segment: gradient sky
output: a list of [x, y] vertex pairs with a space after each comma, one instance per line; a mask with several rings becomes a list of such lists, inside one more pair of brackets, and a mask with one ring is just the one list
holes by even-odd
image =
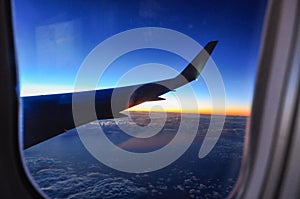
[[[266, 6], [266, 2], [259, 0], [244, 0], [222, 1], [218, 0], [204, 1], [180, 1], [174, 0], [160, 1], [150, 0], [128, 1], [121, 0], [91, 1], [80, 0], [66, 1], [57, 0], [31, 1], [15, 0], [13, 4], [14, 25], [20, 80], [21, 96], [55, 93], [69, 92], [73, 90], [73, 86], [77, 72], [83, 60], [94, 47], [109, 37], [126, 30], [142, 27], [160, 27], [172, 29], [186, 34], [203, 46], [211, 40], [218, 40], [219, 42], [212, 56], [222, 76], [226, 92], [226, 99], [227, 113], [232, 114], [245, 115], [249, 114], [252, 99], [259, 52], [260, 42]], [[141, 64], [154, 63], [159, 63], [170, 66], [180, 72], [186, 65], [186, 61], [171, 53], [159, 50], [149, 49], [136, 51], [121, 57], [113, 63], [99, 84], [99, 88], [114, 87], [122, 75], [132, 68]], [[154, 69], [147, 65], [145, 71], [126, 80], [126, 84], [141, 83], [164, 78], [158, 66]], [[191, 84], [196, 91], [197, 97], [203, 112], [209, 111], [211, 105], [209, 95], [204, 82], [200, 80]], [[168, 109], [176, 110], [176, 106], [172, 108], [172, 94], [166, 94]], [[147, 104], [142, 106], [140, 110], [147, 109]]]

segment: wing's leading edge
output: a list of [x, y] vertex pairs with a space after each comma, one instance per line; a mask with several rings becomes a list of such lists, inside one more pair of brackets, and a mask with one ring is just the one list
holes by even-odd
[[[177, 88], [197, 79], [214, 49], [218, 41], [211, 41], [201, 51], [188, 65], [179, 75], [173, 78], [165, 80], [137, 85], [92, 91], [77, 92], [76, 95], [83, 100], [80, 100], [84, 107], [85, 102], [85, 96], [93, 92], [95, 95], [95, 107], [97, 119], [107, 119], [121, 116], [120, 112], [126, 109], [147, 101], [151, 101], [166, 100], [160, 96]], [[23, 136], [24, 140], [23, 145], [25, 149], [62, 133], [70, 129], [75, 128], [72, 111], [72, 95], [75, 93], [66, 93], [62, 94], [58, 94], [37, 96], [21, 97], [23, 110]], [[92, 122], [88, 119], [82, 121], [81, 124]]]

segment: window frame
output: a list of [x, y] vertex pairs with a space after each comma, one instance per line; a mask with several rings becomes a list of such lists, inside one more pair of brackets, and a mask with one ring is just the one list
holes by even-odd
[[0, 129], [1, 134], [0, 143], [0, 194], [1, 198], [43, 198], [33, 186], [30, 180], [27, 176], [22, 163], [21, 151], [19, 147], [19, 115], [19, 101], [17, 88], [18, 88], [17, 72], [14, 45], [12, 24], [11, 1], [0, 0], [0, 5], [0, 76], [1, 74], [0, 81], [0, 118], [1, 122]]
[[[252, 109], [250, 130], [246, 133], [249, 138], [245, 144], [243, 162], [238, 181], [229, 198], [273, 198], [280, 194], [281, 199], [287, 196], [300, 197], [297, 188], [300, 184], [298, 179], [293, 187], [288, 185], [294, 174], [299, 176], [300, 161], [296, 159], [300, 146], [300, 142], [295, 142], [300, 139], [299, 82], [299, 55], [300, 37], [298, 28], [300, 12], [300, 3], [296, 0], [270, 0], [268, 6], [265, 27], [261, 50], [259, 66]], [[0, 55], [0, 116], [1, 122], [0, 159], [0, 194], [1, 198], [44, 198], [35, 188], [25, 172], [19, 145], [19, 110], [18, 85], [12, 22], [11, 1], [0, 0]], [[283, 49], [287, 50], [283, 57], [278, 58], [278, 52]], [[262, 166], [266, 169], [261, 173]], [[279, 65], [272, 67], [270, 63], [274, 66], [277, 62]], [[266, 144], [266, 139], [272, 139]], [[290, 174], [285, 170], [291, 169]]]
[[[296, 0], [273, 0], [269, 2], [264, 29], [254, 96], [252, 107], [251, 120], [249, 129], [246, 133], [246, 140], [243, 161], [238, 180], [234, 189], [229, 198], [244, 198], [248, 199], [259, 198], [275, 198], [280, 195], [283, 198], [289, 198], [285, 194], [294, 193], [294, 197], [298, 199], [296, 187], [300, 185], [300, 179], [297, 184], [289, 187], [283, 187], [284, 174], [288, 172], [287, 167], [292, 159], [288, 159], [290, 150], [297, 147], [299, 148], [300, 142], [293, 144], [293, 137], [299, 137], [300, 132], [299, 125], [299, 104], [300, 72], [299, 68], [300, 29], [298, 25], [300, 21], [300, 2]], [[300, 172], [293, 169], [294, 174], [299, 176]], [[298, 161], [298, 168], [300, 168], [300, 162]], [[298, 121], [298, 127], [296, 126]]]

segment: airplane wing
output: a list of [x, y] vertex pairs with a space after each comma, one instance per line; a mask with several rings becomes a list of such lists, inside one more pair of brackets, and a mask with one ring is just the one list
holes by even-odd
[[[39, 143], [75, 127], [72, 110], [72, 95], [76, 94], [77, 98], [83, 106], [86, 102], [86, 96], [91, 94], [93, 92], [95, 96], [95, 107], [97, 119], [106, 119], [123, 116], [119, 112], [147, 101], [165, 100], [159, 96], [164, 94], [188, 83], [196, 79], [204, 67], [207, 61], [214, 49], [218, 41], [212, 41], [207, 44], [179, 75], [173, 78], [154, 82], [130, 86], [99, 90], [93, 91], [86, 91], [74, 93], [69, 93], [46, 95], [22, 97], [21, 101], [23, 109], [23, 145], [24, 149]], [[82, 121], [79, 125], [91, 122], [88, 118]]]

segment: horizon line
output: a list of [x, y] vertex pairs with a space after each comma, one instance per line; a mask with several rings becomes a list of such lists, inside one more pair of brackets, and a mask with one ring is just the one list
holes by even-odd
[[226, 112], [225, 114], [216, 113], [206, 112], [200, 112], [202, 111], [198, 112], [188, 111], [172, 110], [167, 110], [163, 111], [157, 110], [127, 110], [127, 109], [121, 112], [142, 112], [147, 113], [151, 112], [162, 113], [181, 113], [188, 114], [211, 115], [229, 116], [237, 116], [250, 117], [251, 115], [251, 113], [247, 114], [243, 114], [231, 113]]

